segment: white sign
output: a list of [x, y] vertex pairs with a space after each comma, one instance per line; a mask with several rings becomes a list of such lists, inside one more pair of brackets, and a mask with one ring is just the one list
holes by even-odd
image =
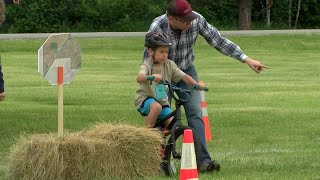
[[68, 84], [77, 73], [81, 66], [81, 52], [80, 45], [73, 39], [69, 33], [62, 33], [60, 34], [54, 34], [50, 35], [43, 45], [39, 48], [38, 53], [38, 72], [52, 85], [57, 85], [57, 70], [58, 66], [63, 66], [64, 72], [64, 84]]

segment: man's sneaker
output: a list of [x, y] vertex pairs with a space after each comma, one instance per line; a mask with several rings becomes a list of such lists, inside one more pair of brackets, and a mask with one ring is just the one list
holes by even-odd
[[212, 161], [210, 162], [206, 162], [201, 164], [199, 170], [199, 171], [203, 173], [204, 172], [211, 172], [215, 170], [218, 171], [220, 171], [220, 164], [216, 161]]

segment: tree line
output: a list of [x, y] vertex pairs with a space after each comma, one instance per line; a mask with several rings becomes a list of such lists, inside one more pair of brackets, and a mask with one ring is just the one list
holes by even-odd
[[[170, 0], [65, 0], [61, 1], [53, 0], [23, 0], [19, 6], [8, 6], [6, 9], [6, 21], [0, 28], [0, 33], [37, 33], [41, 32], [45, 33], [58, 32], [119, 32], [124, 31], [128, 32], [147, 31], [150, 24], [154, 18], [164, 13], [167, 5]], [[212, 24], [221, 30], [250, 29], [288, 29], [292, 28], [307, 29], [311, 29], [320, 28], [320, 0], [283, 0], [279, 1], [267, 0], [189, 0], [194, 10], [200, 13]]]

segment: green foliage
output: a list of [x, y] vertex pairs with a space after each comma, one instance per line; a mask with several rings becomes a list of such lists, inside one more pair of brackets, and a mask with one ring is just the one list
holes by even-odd
[[302, 4], [299, 21], [299, 27], [304, 28], [320, 28], [320, 1], [318, 0], [305, 0], [305, 3]]
[[229, 1], [221, 0], [216, 1], [208, 0], [191, 0], [190, 2], [194, 10], [195, 10], [200, 13], [206, 18], [208, 22], [213, 22], [215, 26], [224, 27], [228, 26], [233, 25], [236, 27], [237, 20], [238, 10], [237, 0], [227, 0]]
[[67, 0], [63, 1], [49, 0], [24, 0], [20, 6], [10, 6], [7, 13], [10, 14], [7, 19], [6, 23], [1, 30], [3, 32], [21, 33], [36, 32], [50, 32], [73, 31], [146, 31], [149, 25], [155, 17], [164, 13], [165, 11], [166, 2], [158, 0], [130, 0], [126, 1], [110, 0]]
[[[289, 7], [288, 0], [283, 1], [273, 1], [273, 5], [271, 8], [271, 19], [272, 27], [277, 27], [277, 28], [281, 27], [292, 28], [294, 25], [298, 9], [298, 0], [292, 0], [291, 17], [291, 27], [288, 27], [289, 11]], [[301, 8], [299, 13], [298, 26], [299, 29], [309, 28], [311, 29], [320, 27], [320, 0], [305, 0], [301, 2]], [[252, 21], [257, 22], [264, 23], [266, 18], [266, 6], [261, 1], [259, 2], [254, 1], [253, 4]]]
[[[60, 9], [60, 5], [57, 1], [51, 0], [49, 4], [47, 0], [39, 0], [35, 2], [31, 0], [24, 0], [22, 4], [27, 4], [27, 6], [15, 6], [11, 11], [12, 16], [8, 17], [7, 23], [10, 23], [8, 30], [15, 33], [22, 32], [51, 32], [56, 31], [59, 26], [60, 17], [62, 16]], [[57, 8], [51, 8], [55, 6]]]
[[[146, 31], [149, 25], [155, 17], [164, 13], [163, 7], [165, 4], [164, 2], [160, 3], [152, 0], [143, 0], [145, 1], [137, 0], [124, 1], [112, 0], [100, 0], [97, 4], [96, 9], [98, 14], [96, 18], [88, 19], [88, 23], [92, 23], [96, 26], [96, 30], [100, 28], [103, 31]], [[144, 23], [145, 24], [142, 28], [140, 25]]]
[[[170, 0], [65, 0], [61, 1], [53, 0], [23, 0], [20, 6], [11, 5], [7, 7], [7, 20], [0, 29], [0, 32], [5, 33], [9, 32], [13, 33], [60, 32], [78, 32], [113, 31], [117, 32], [126, 31], [146, 31], [154, 18], [164, 13], [167, 5]], [[238, 16], [238, 0], [189, 0], [194, 10], [200, 13], [211, 23], [219, 29], [236, 29]], [[271, 11], [271, 27], [266, 27], [266, 9], [265, 0], [252, 1], [252, 29], [292, 28], [288, 24], [288, 1], [274, 1]], [[301, 2], [301, 8], [298, 26], [300, 28], [320, 28], [320, 4], [319, 0], [306, 0]], [[293, 26], [296, 17], [298, 0], [292, 0], [291, 19], [292, 19], [291, 26]]]

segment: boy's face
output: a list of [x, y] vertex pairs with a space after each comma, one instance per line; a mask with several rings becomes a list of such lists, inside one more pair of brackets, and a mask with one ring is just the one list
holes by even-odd
[[154, 62], [160, 63], [160, 64], [164, 63], [167, 58], [168, 58], [169, 48], [168, 46], [162, 46], [158, 47], [154, 52], [151, 48], [149, 48], [149, 52], [150, 54], [153, 58]]

